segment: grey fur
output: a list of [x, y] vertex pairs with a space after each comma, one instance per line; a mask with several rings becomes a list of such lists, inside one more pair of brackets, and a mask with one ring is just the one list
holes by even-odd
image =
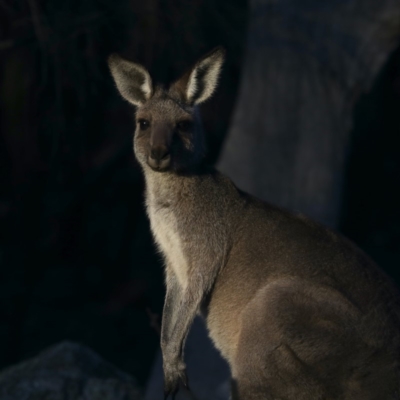
[[[400, 399], [399, 359], [400, 355], [400, 306], [397, 288], [372, 260], [348, 240], [301, 215], [295, 215], [263, 202], [237, 189], [229, 179], [203, 163], [203, 141], [195, 106], [184, 102], [191, 70], [168, 89], [156, 88], [151, 98], [138, 107], [136, 119], [150, 123], [144, 131], [138, 125], [135, 133], [134, 152], [144, 171], [146, 183], [146, 204], [154, 237], [164, 258], [167, 290], [163, 316], [161, 341], [166, 395], [175, 393], [180, 383], [186, 382], [183, 348], [188, 331], [195, 315], [199, 312], [205, 317], [210, 337], [229, 363], [232, 373], [232, 399], [237, 400], [329, 400], [389, 400]], [[148, 163], [152, 150], [161, 146], [169, 149], [165, 164]], [[177, 123], [183, 120], [194, 121], [190, 131], [180, 132]], [[219, 75], [223, 53], [211, 53]], [[210, 97], [215, 87], [207, 87], [207, 71], [200, 85]]]

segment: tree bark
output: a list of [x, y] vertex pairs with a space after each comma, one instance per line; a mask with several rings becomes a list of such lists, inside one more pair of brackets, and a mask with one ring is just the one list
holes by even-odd
[[232, 127], [223, 148], [218, 168], [231, 177], [239, 187], [259, 197], [281, 206], [304, 213], [334, 228], [340, 219], [341, 194], [349, 134], [351, 127], [354, 102], [360, 93], [369, 89], [375, 77], [390, 54], [400, 42], [400, 0], [308, 0], [299, 2], [295, 0], [251, 0], [251, 8], [246, 60]]

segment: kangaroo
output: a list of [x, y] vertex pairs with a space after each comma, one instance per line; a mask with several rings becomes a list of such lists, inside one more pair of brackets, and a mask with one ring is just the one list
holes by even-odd
[[163, 359], [165, 397], [174, 396], [181, 384], [188, 385], [183, 357], [186, 335], [197, 312], [204, 316], [210, 337], [230, 366], [232, 377], [232, 400], [389, 400], [400, 399], [400, 303], [397, 288], [372, 260], [347, 239], [301, 215], [291, 213], [257, 199], [237, 188], [230, 179], [204, 162], [204, 139], [197, 106], [210, 98], [215, 91], [224, 60], [224, 49], [216, 48], [195, 63], [189, 71], [168, 87], [154, 85], [148, 71], [142, 66], [115, 55], [109, 57], [109, 67], [121, 96], [136, 107], [136, 128], [134, 136], [134, 153], [143, 170], [146, 184], [146, 206], [153, 236], [165, 260], [166, 295], [162, 321], [161, 344]]

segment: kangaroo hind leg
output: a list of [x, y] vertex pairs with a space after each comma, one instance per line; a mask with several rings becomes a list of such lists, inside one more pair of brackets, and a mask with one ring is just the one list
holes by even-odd
[[[240, 333], [232, 369], [233, 379], [233, 400], [283, 399], [287, 400], [334, 399], [341, 391], [341, 382], [343, 378], [342, 364], [347, 362], [350, 352], [351, 336], [346, 327], [346, 320], [353, 318], [344, 299], [331, 289], [295, 280], [279, 280], [266, 286], [258, 292], [245, 308], [241, 316]], [[332, 387], [332, 380], [336, 382]]]

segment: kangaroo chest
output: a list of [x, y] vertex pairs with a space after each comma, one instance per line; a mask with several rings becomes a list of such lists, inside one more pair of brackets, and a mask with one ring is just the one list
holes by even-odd
[[168, 265], [174, 272], [181, 286], [185, 288], [188, 282], [188, 265], [187, 258], [184, 251], [184, 242], [179, 232], [177, 217], [171, 209], [167, 207], [158, 207], [150, 205], [148, 207], [148, 213], [150, 220], [152, 233], [159, 248], [163, 254]]

